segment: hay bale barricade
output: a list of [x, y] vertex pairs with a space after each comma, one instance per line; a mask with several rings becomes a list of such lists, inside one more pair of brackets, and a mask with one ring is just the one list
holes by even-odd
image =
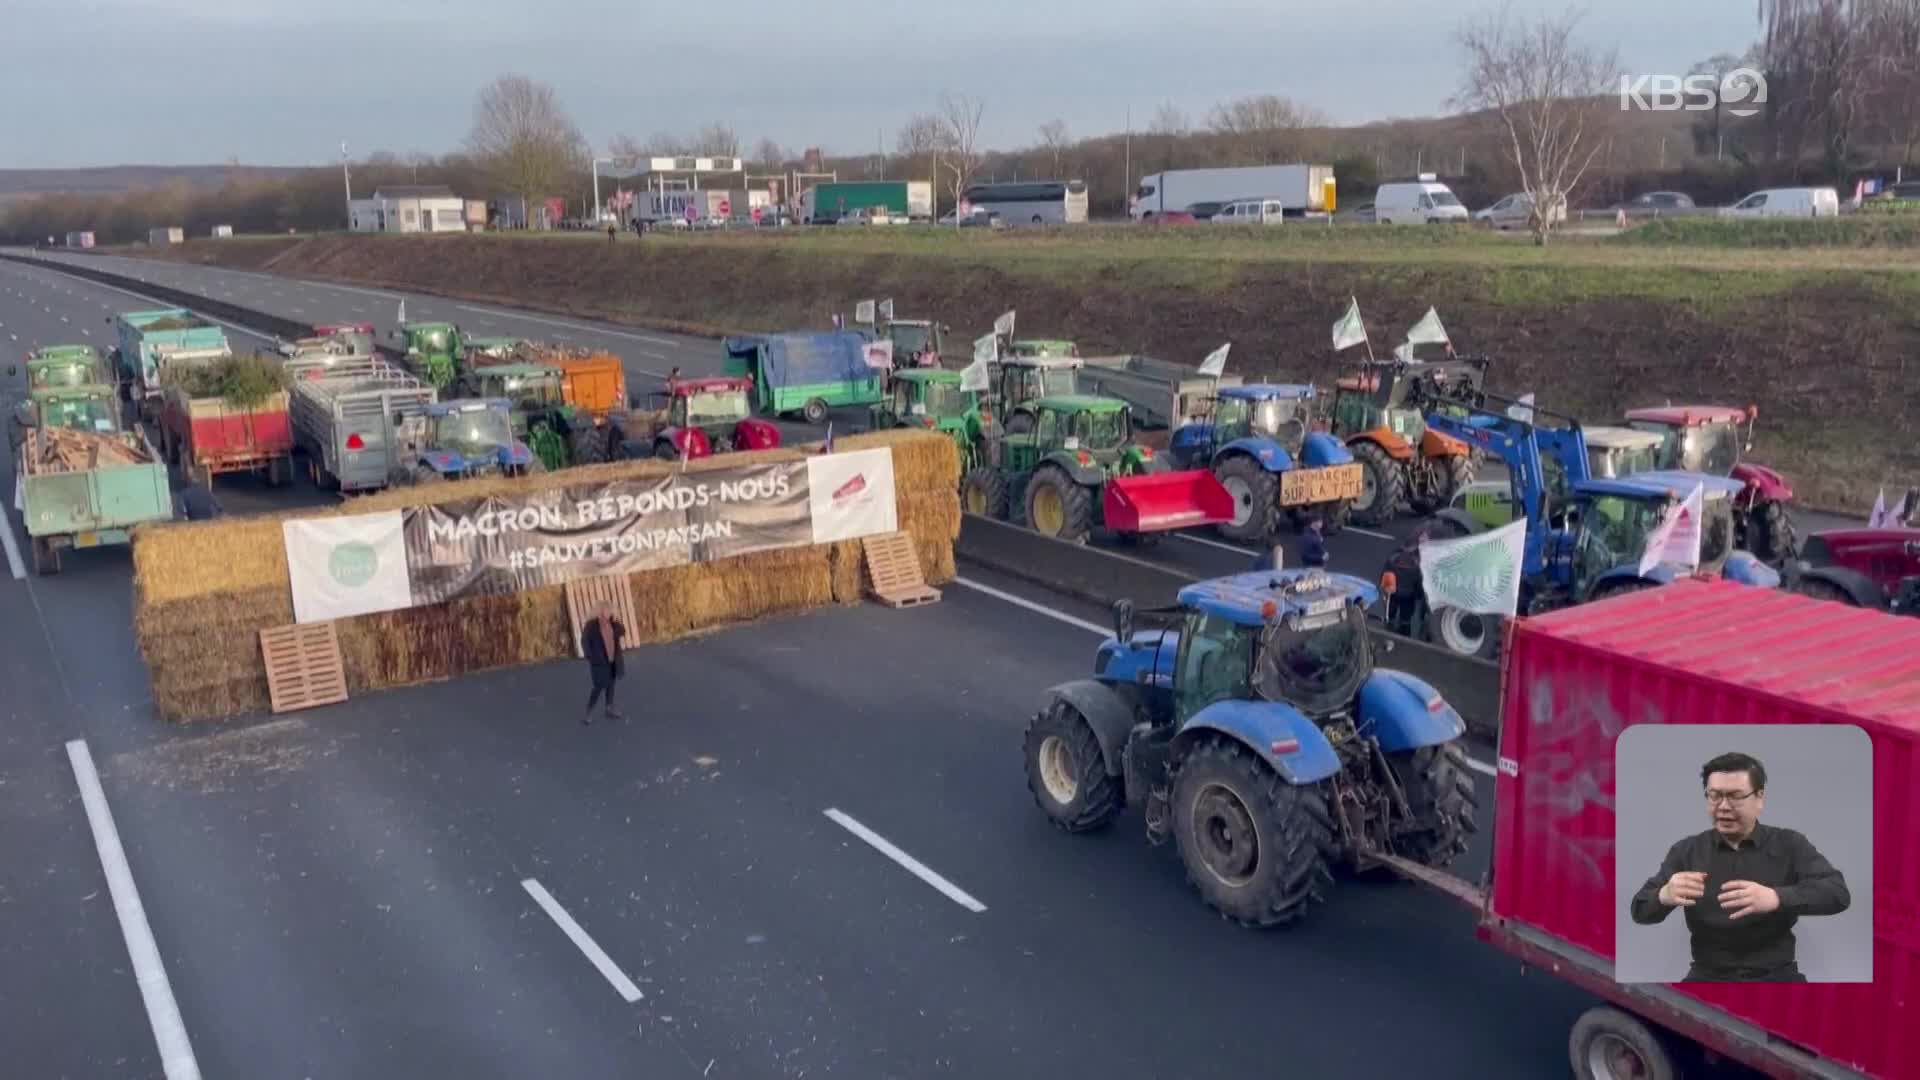
[[[521, 478], [497, 477], [376, 493], [335, 507], [202, 522], [140, 526], [133, 534], [136, 639], [150, 671], [156, 705], [172, 721], [208, 719], [264, 711], [270, 703], [258, 631], [295, 622], [282, 525], [287, 520], [460, 502], [483, 497], [616, 480], [657, 480], [680, 467], [675, 463], [638, 459]], [[501, 667], [570, 658], [573, 652], [564, 585], [552, 586], [338, 620], [335, 624], [351, 693], [433, 681]], [[862, 544], [856, 540], [779, 549], [628, 575], [638, 619], [628, 638], [634, 646], [669, 641], [698, 631], [834, 604], [858, 604], [864, 597]], [[885, 432], [836, 439], [836, 451], [889, 448], [894, 465], [898, 527], [911, 536], [927, 583], [941, 585], [955, 577], [952, 546], [959, 530], [958, 459], [950, 438], [925, 432]], [[747, 463], [803, 460], [818, 448], [808, 446], [732, 455], [690, 464], [689, 473]]]

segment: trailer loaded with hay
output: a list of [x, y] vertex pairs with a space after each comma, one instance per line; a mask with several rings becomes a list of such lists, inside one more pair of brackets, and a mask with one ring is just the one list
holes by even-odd
[[23, 522], [30, 539], [35, 573], [43, 575], [59, 573], [63, 550], [128, 543], [133, 526], [172, 519], [173, 509], [166, 469], [143, 431], [81, 430], [44, 425], [31, 428], [16, 452], [17, 489]]
[[[176, 722], [264, 712], [272, 703], [260, 634], [297, 623], [286, 537], [288, 522], [325, 522], [337, 517], [464, 507], [489, 499], [525, 504], [552, 490], [615, 484], [700, 483], [703, 476], [785, 465], [805, 472], [815, 460], [883, 448], [892, 466], [895, 532], [884, 535], [893, 550], [909, 552], [924, 582], [937, 585], [954, 578], [953, 542], [959, 531], [958, 461], [952, 440], [934, 433], [906, 431], [838, 438], [833, 456], [796, 448], [741, 453], [687, 463], [629, 460], [516, 478], [500, 476], [378, 492], [339, 508], [159, 525], [138, 530], [134, 541], [136, 638], [151, 675], [154, 699], [162, 716]], [[569, 610], [566, 584], [548, 584], [301, 624], [332, 627], [348, 693], [441, 680], [490, 669], [575, 657], [575, 613]], [[858, 604], [875, 586], [862, 539], [813, 542], [583, 579], [624, 589], [631, 598], [630, 642], [635, 647], [674, 640], [704, 630], [836, 604]], [[834, 491], [855, 494], [862, 484], [835, 483]]]
[[185, 309], [177, 308], [122, 313], [105, 321], [117, 328], [118, 344], [112, 356], [124, 399], [137, 408], [138, 414], [149, 421], [158, 420], [163, 390], [162, 373], [172, 365], [217, 359], [230, 354], [230, 346], [222, 328]]
[[305, 451], [315, 486], [347, 493], [378, 490], [387, 487], [400, 461], [400, 451], [394, 436], [394, 417], [404, 412], [415, 411], [438, 400], [436, 392], [406, 371], [375, 356], [341, 356], [316, 354], [286, 361], [285, 368], [290, 386], [290, 412], [294, 441]]

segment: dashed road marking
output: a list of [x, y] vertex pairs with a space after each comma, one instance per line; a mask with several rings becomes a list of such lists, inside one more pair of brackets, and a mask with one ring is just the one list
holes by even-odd
[[645, 996], [639, 988], [536, 879], [528, 878], [521, 882], [523, 888], [629, 1004], [642, 1000]]
[[836, 808], [829, 808], [822, 812], [829, 818], [959, 905], [977, 914], [987, 910], [986, 906], [951, 882], [848, 815]]

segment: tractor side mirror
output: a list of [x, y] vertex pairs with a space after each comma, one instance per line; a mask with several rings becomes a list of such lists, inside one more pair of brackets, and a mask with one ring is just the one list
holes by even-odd
[[1134, 606], [1131, 600], [1122, 599], [1115, 602], [1112, 607], [1116, 640], [1124, 645], [1131, 640], [1134, 627]]

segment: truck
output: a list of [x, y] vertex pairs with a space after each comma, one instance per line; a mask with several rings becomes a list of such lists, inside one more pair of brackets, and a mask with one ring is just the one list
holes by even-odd
[[402, 458], [393, 433], [396, 414], [433, 404], [438, 398], [436, 391], [403, 370], [377, 357], [317, 357], [285, 363], [291, 381], [290, 412], [295, 441], [305, 452], [315, 487], [349, 493], [381, 489], [390, 483]]
[[799, 218], [802, 224], [830, 225], [839, 222], [841, 218], [860, 210], [884, 210], [889, 218], [917, 221], [931, 221], [933, 206], [931, 181], [868, 181], [864, 182], [826, 182], [809, 189], [800, 195]]
[[67, 233], [65, 237], [65, 247], [79, 249], [86, 249], [95, 247], [95, 234], [91, 231], [73, 231]]
[[216, 359], [232, 354], [223, 329], [183, 308], [128, 312], [105, 320], [116, 328], [118, 343], [111, 356], [123, 398], [144, 419], [157, 420], [162, 387], [162, 375], [166, 365]]
[[865, 337], [854, 330], [741, 336], [725, 339], [725, 374], [751, 380], [754, 406], [760, 414], [786, 418], [798, 415], [811, 425], [825, 424], [831, 407], [868, 406], [884, 402], [886, 372], [866, 364]]
[[184, 228], [177, 227], [157, 227], [149, 229], [148, 244], [152, 246], [161, 246], [184, 243]]
[[1336, 181], [1332, 165], [1289, 164], [1281, 165], [1174, 170], [1143, 176], [1129, 204], [1129, 216], [1136, 221], [1146, 221], [1161, 213], [1186, 212], [1198, 203], [1216, 204], [1245, 199], [1273, 199], [1281, 202], [1288, 217], [1326, 216], [1336, 210]]
[[[291, 481], [294, 443], [287, 391], [277, 383], [285, 376], [279, 358], [257, 355], [251, 358], [228, 357], [212, 361], [200, 372], [178, 364], [169, 370], [163, 390], [158, 429], [163, 460], [179, 467], [184, 480], [210, 489], [215, 476], [239, 472], [261, 473], [273, 487]], [[255, 365], [254, 379], [268, 388], [250, 399], [236, 399], [220, 392], [217, 365]]]
[[1096, 646], [1091, 676], [1048, 687], [1026, 726], [1022, 744], [1027, 786], [1042, 814], [1064, 833], [1081, 834], [1104, 829], [1129, 807], [1140, 807], [1149, 844], [1173, 842], [1190, 884], [1222, 917], [1253, 929], [1295, 924], [1331, 897], [1336, 871], [1366, 868], [1381, 854], [1394, 853], [1415, 869], [1438, 872], [1463, 854], [1476, 827], [1477, 794], [1463, 746], [1466, 722], [1433, 686], [1408, 673], [1378, 666], [1367, 614], [1379, 597], [1371, 582], [1315, 568], [1245, 573], [1187, 584], [1170, 607], [1136, 611], [1127, 599], [1113, 607], [1113, 634]]
[[112, 414], [111, 399], [84, 387], [78, 391], [91, 395], [84, 408], [64, 409], [66, 396], [76, 391], [68, 387], [41, 401], [36, 419], [44, 415], [49, 422], [30, 425], [16, 451], [16, 500], [31, 543], [33, 567], [40, 576], [60, 573], [63, 551], [129, 543], [130, 530], [141, 523], [173, 520], [174, 512], [166, 468], [143, 430], [123, 431]]
[[[1388, 851], [1372, 862], [1459, 901], [1477, 922], [1477, 936], [1531, 971], [1568, 982], [1602, 1000], [1576, 1018], [1569, 1033], [1569, 1059], [1578, 1080], [1696, 1075], [1696, 1063], [1733, 1063], [1775, 1079], [1889, 1080], [1912, 1076], [1920, 1041], [1905, 988], [1920, 984], [1920, 960], [1905, 913], [1920, 909], [1913, 802], [1920, 731], [1920, 623], [1872, 611], [1848, 610], [1787, 592], [1749, 589], [1723, 582], [1689, 580], [1587, 606], [1517, 620], [1501, 664], [1498, 763], [1493, 781], [1491, 865], [1483, 885]], [[1616, 979], [1618, 913], [1626, 895], [1615, 884], [1655, 869], [1616, 864], [1616, 800], [1628, 797], [1616, 764], [1616, 745], [1627, 731], [1666, 724], [1855, 725], [1873, 745], [1873, 983], [1623, 983]], [[1762, 634], [1728, 633], [1734, 627], [1766, 628]]]

